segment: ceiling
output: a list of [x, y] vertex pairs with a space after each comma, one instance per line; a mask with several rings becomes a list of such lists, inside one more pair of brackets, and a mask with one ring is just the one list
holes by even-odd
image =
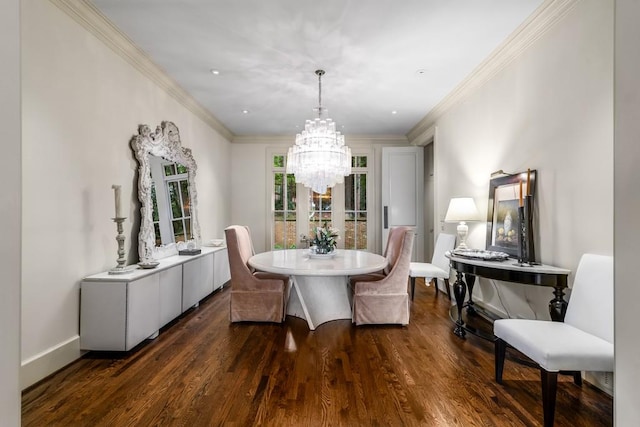
[[327, 0], [323, 2], [301, 0], [93, 0], [94, 5], [185, 90], [207, 109], [236, 136], [296, 134], [303, 128], [305, 120], [317, 117], [313, 110], [318, 104], [318, 80], [314, 70], [323, 68], [326, 72], [322, 79], [322, 104], [343, 133], [354, 135], [405, 135], [434, 107], [459, 84], [530, 15], [544, 0]]

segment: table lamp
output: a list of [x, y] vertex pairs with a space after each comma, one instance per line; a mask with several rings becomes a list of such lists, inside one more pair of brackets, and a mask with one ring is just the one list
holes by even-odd
[[458, 238], [458, 245], [455, 249], [468, 249], [465, 241], [468, 233], [468, 227], [466, 222], [478, 220], [478, 212], [473, 198], [467, 197], [463, 197], [459, 198], [451, 198], [444, 221], [447, 222], [458, 222], [457, 230]]

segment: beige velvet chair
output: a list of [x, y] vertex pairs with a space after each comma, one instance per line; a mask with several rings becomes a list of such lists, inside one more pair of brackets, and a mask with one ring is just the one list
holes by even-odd
[[230, 316], [231, 322], [249, 321], [262, 322], [282, 322], [286, 314], [286, 303], [288, 299], [289, 285], [289, 277], [282, 275], [263, 272], [254, 272], [248, 264], [248, 260], [254, 253], [248, 227], [234, 225], [228, 227], [225, 231], [230, 266], [231, 280]]
[[349, 280], [352, 291], [356, 282], [371, 281], [376, 281], [382, 279], [389, 274], [391, 267], [395, 264], [399, 254], [399, 248], [389, 243], [393, 242], [397, 242], [401, 235], [403, 235], [406, 227], [394, 227], [390, 229], [385, 249], [383, 255], [387, 260], [387, 265], [383, 271], [373, 273], [351, 276]]
[[396, 324], [407, 325], [409, 321], [409, 300], [408, 289], [409, 269], [413, 247], [414, 233], [413, 229], [409, 227], [395, 227], [390, 232], [386, 250], [387, 257], [391, 262], [386, 269], [386, 275], [372, 275], [360, 276], [353, 281], [353, 316], [352, 320], [356, 325], [371, 324]]

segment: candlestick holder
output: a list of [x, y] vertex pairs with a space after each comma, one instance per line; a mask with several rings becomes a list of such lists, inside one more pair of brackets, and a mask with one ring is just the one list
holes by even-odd
[[518, 256], [518, 266], [532, 266], [529, 262], [529, 254], [527, 242], [528, 242], [528, 224], [526, 223], [525, 206], [520, 206], [518, 209], [518, 217], [519, 221], [518, 238], [519, 247]]
[[112, 219], [117, 225], [117, 234], [116, 238], [118, 245], [118, 252], [117, 266], [108, 271], [109, 274], [124, 274], [130, 272], [132, 269], [125, 266], [126, 261], [124, 244], [125, 240], [125, 236], [123, 233], [123, 223], [126, 217], [117, 217]]
[[529, 195], [524, 198], [524, 211], [526, 231], [527, 257], [526, 261], [531, 265], [540, 265], [535, 260], [535, 252], [533, 226], [533, 196]]

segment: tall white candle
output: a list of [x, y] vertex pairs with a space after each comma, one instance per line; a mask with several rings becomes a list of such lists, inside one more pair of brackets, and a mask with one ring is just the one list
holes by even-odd
[[116, 218], [120, 218], [122, 217], [121, 208], [121, 186], [119, 185], [114, 185], [116, 184], [112, 185], [112, 189], [114, 190], [115, 202], [115, 216]]

